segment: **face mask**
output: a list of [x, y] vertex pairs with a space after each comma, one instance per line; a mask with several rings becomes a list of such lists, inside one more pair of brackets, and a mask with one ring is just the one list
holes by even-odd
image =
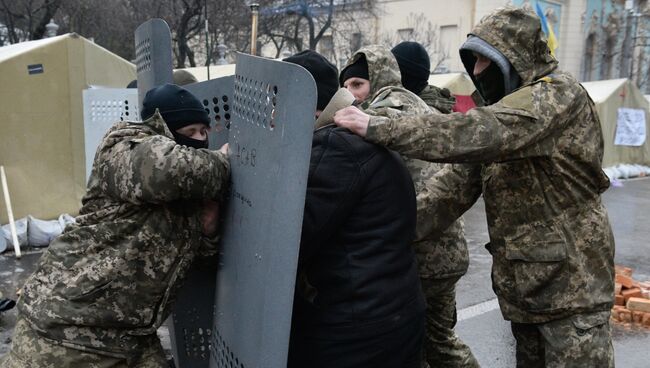
[[209, 144], [208, 139], [204, 140], [198, 140], [184, 136], [184, 135], [175, 132], [171, 133], [173, 134], [175, 140], [178, 144], [197, 149], [204, 148], [208, 148]]
[[482, 96], [485, 100], [486, 104], [489, 105], [496, 103], [505, 96], [504, 76], [496, 63], [492, 62], [488, 67], [479, 74], [475, 76], [477, 83], [477, 87], [480, 91]]

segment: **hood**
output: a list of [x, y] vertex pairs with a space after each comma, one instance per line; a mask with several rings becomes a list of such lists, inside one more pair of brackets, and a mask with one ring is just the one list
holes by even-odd
[[400, 70], [397, 61], [389, 48], [381, 45], [369, 45], [358, 50], [347, 63], [340, 74], [343, 75], [343, 71], [350, 65], [354, 63], [364, 54], [368, 64], [368, 71], [370, 83], [370, 91], [369, 98], [382, 88], [387, 86], [402, 87]]
[[[521, 85], [526, 85], [550, 73], [557, 68], [557, 61], [551, 54], [547, 44], [547, 39], [542, 30], [540, 18], [531, 10], [510, 6], [499, 9], [483, 18], [468, 36], [471, 40], [472, 36], [478, 37], [505, 57], [521, 80]], [[474, 58], [465, 51], [472, 50], [464, 44], [461, 48], [461, 58], [470, 76], [476, 85], [476, 81], [473, 75]]]

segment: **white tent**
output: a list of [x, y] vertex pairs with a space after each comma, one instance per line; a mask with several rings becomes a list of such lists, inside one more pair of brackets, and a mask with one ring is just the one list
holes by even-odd
[[[210, 79], [214, 79], [235, 74], [235, 64], [227, 64], [225, 65], [212, 65], [209, 67]], [[200, 82], [208, 80], [208, 67], [204, 66], [199, 67], [192, 67], [182, 69], [189, 72]]]
[[[36, 217], [48, 219], [57, 217], [61, 213], [76, 214], [80, 205], [80, 200], [85, 191], [85, 161], [92, 158], [85, 155], [82, 91], [92, 85], [111, 87], [123, 87], [136, 77], [135, 65], [88, 40], [75, 34], [67, 34], [55, 37], [0, 47], [0, 163], [6, 167], [11, 198], [15, 217], [20, 218], [30, 214]], [[4, 211], [0, 211], [0, 223], [8, 222]]]
[[475, 91], [475, 87], [471, 79], [466, 73], [448, 73], [446, 74], [431, 74], [428, 80], [430, 84], [440, 88], [448, 88], [453, 95], [470, 96]]
[[[601, 121], [604, 140], [604, 146], [603, 168], [619, 164], [631, 164], [650, 165], [650, 143], [647, 138], [640, 146], [618, 145], [615, 142], [619, 120], [619, 113], [626, 111], [620, 109], [632, 109], [645, 115], [645, 132], [648, 132], [650, 128], [648, 112], [648, 101], [634, 84], [627, 79], [616, 79], [603, 81], [585, 82], [583, 85], [596, 105], [597, 111]], [[643, 130], [643, 124], [639, 127]], [[636, 134], [640, 136], [640, 131]]]

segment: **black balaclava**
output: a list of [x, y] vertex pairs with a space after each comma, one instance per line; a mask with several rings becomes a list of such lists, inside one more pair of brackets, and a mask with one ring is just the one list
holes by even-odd
[[350, 78], [355, 77], [361, 78], [366, 80], [370, 80], [369, 73], [368, 64], [365, 55], [361, 55], [354, 63], [347, 66], [341, 73], [339, 79], [339, 83], [342, 88], [345, 81]]
[[401, 74], [401, 80], [404, 87], [415, 94], [419, 94], [428, 84], [428, 80], [430, 73], [430, 59], [428, 54], [422, 45], [416, 42], [404, 41], [394, 47], [391, 51], [398, 63]]
[[[470, 34], [465, 42], [459, 50], [461, 59], [467, 71], [484, 101], [489, 105], [497, 102], [506, 95], [510, 94], [519, 87], [521, 83], [521, 79], [519, 75], [508, 59], [498, 50], [487, 42], [480, 38]], [[478, 76], [473, 76], [473, 71], [476, 61], [475, 53], [482, 55], [491, 60], [491, 65], [483, 72]], [[499, 83], [496, 83], [497, 73], [501, 78]]]
[[284, 59], [283, 61], [293, 63], [304, 67], [313, 77], [316, 83], [317, 89], [317, 110], [323, 111], [339, 88], [338, 81], [338, 69], [322, 55], [312, 50], [306, 50]]
[[495, 103], [502, 99], [505, 95], [504, 77], [499, 67], [495, 62], [491, 62], [490, 65], [477, 75], [475, 77], [477, 83], [477, 87], [488, 106]]
[[173, 84], [165, 84], [148, 91], [143, 101], [143, 105], [141, 115], [143, 121], [154, 115], [157, 108], [163, 119], [172, 133], [176, 142], [179, 144], [195, 148], [208, 148], [208, 140], [198, 140], [190, 138], [176, 132], [176, 130], [195, 123], [201, 123], [209, 127], [210, 121], [209, 116], [202, 103], [192, 94], [183, 88]]

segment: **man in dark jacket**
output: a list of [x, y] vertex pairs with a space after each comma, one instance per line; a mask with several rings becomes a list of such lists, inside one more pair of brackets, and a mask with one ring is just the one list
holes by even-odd
[[[411, 246], [415, 234], [416, 214], [414, 187], [407, 169], [398, 154], [365, 141], [347, 130], [330, 125], [317, 130], [314, 135], [301, 242], [298, 285], [295, 297], [289, 363], [289, 367], [329, 367], [333, 368], [360, 367], [419, 367], [424, 324], [424, 307], [414, 255]], [[310, 50], [309, 55], [293, 57], [286, 60], [305, 66], [314, 76], [318, 85], [337, 82], [336, 69], [320, 55]], [[318, 60], [317, 65], [329, 65], [330, 72], [317, 71], [305, 59]], [[319, 87], [319, 100], [328, 101], [322, 97]]]

